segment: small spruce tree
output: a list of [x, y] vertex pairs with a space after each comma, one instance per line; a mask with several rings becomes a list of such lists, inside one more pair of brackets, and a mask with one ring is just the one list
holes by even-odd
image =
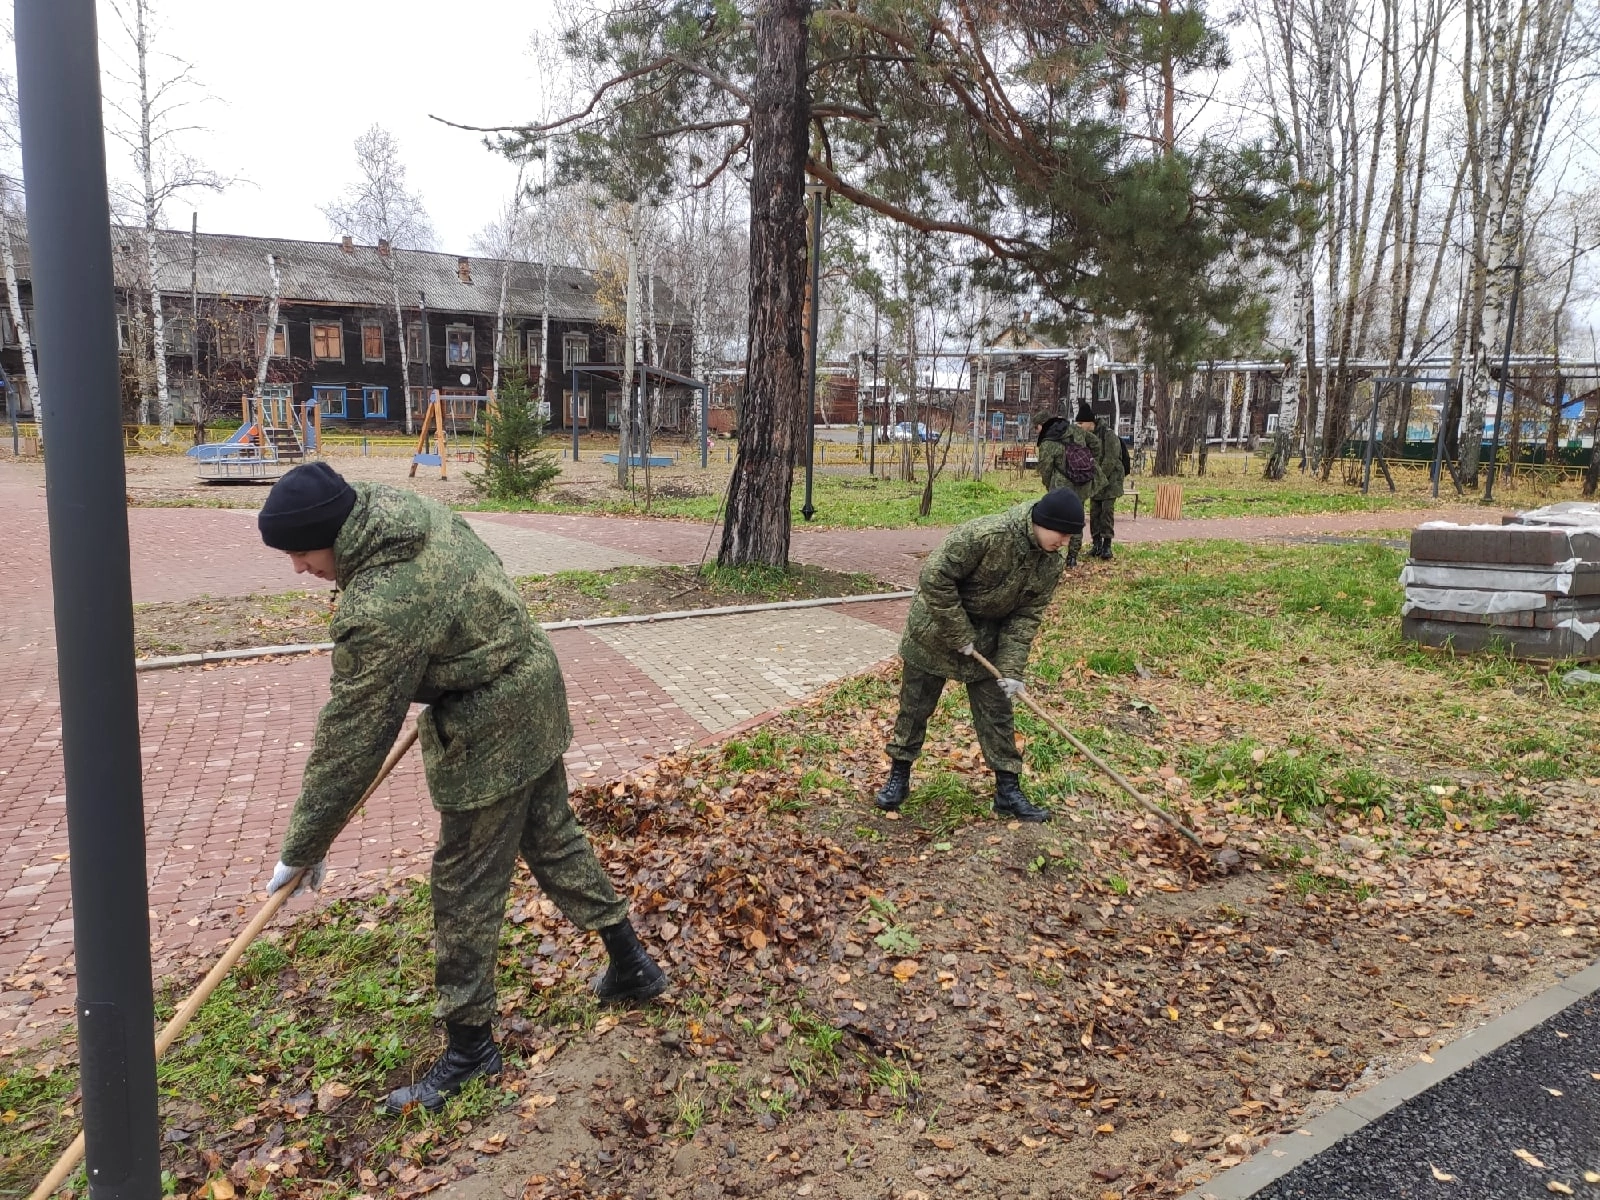
[[533, 497], [560, 474], [560, 468], [553, 455], [539, 450], [544, 437], [544, 421], [529, 386], [526, 362], [513, 359], [503, 360], [499, 388], [494, 400], [485, 411], [483, 433], [485, 447], [483, 471], [472, 479], [475, 488], [488, 498], [499, 501], [527, 500]]

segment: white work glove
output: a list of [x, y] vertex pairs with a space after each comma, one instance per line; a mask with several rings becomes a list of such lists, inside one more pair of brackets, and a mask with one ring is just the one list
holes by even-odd
[[975, 652], [975, 643], [970, 642], [960, 647], [958, 652], [965, 656], [972, 656]]
[[320, 890], [326, 874], [326, 861], [324, 860], [308, 868], [291, 867], [281, 862], [277, 863], [266, 890], [269, 897], [285, 886], [301, 871], [299, 882], [290, 894], [290, 898], [308, 889], [314, 892]]
[[1008, 700], [1013, 700], [1025, 691], [1025, 686], [1022, 680], [1010, 678], [1002, 678], [997, 681], [1000, 688]]

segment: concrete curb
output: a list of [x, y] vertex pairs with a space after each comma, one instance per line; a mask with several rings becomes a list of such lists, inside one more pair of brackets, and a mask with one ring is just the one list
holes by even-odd
[[[842, 597], [830, 597], [646, 614], [542, 623], [540, 627], [547, 632], [608, 626], [655, 623], [688, 619], [776, 611], [839, 606], [852, 604], [904, 600], [914, 596], [913, 590]], [[319, 643], [274, 645], [134, 660], [136, 673], [268, 657], [284, 657], [332, 651], [334, 643]]]
[[1420, 1063], [1382, 1081], [1308, 1123], [1293, 1134], [1281, 1135], [1249, 1161], [1228, 1169], [1185, 1195], [1181, 1200], [1246, 1200], [1289, 1172], [1355, 1132], [1576, 1003], [1600, 991], [1600, 962], [1554, 985], [1491, 1022], [1465, 1033], [1436, 1053], [1432, 1063]]

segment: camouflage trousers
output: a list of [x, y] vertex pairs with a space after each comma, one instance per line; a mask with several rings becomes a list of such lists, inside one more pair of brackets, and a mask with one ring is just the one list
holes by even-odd
[[[1066, 485], [1076, 494], [1082, 503], [1086, 513], [1090, 510], [1092, 502], [1090, 498], [1089, 491], [1091, 484], [1074, 485], [1070, 484]], [[1083, 544], [1083, 535], [1081, 531], [1069, 536], [1068, 547], [1069, 553], [1076, 553], [1080, 551]]]
[[1092, 537], [1097, 540], [1104, 538], [1109, 541], [1115, 538], [1115, 524], [1114, 519], [1116, 498], [1108, 498], [1093, 500], [1090, 510], [1090, 529]]
[[564, 763], [560, 758], [534, 782], [493, 805], [473, 810], [441, 813], [440, 839], [433, 858], [431, 885], [435, 928], [437, 1015], [443, 1019], [469, 1025], [489, 1024], [495, 1013], [495, 967], [510, 882], [519, 852], [545, 895], [579, 928], [592, 931], [624, 920], [629, 904], [618, 896], [570, 808]]
[[[993, 771], [1021, 774], [1024, 762], [1015, 744], [1013, 707], [993, 678], [965, 684], [974, 725], [985, 760]], [[927, 673], [903, 662], [899, 709], [887, 752], [892, 759], [911, 762], [919, 756], [925, 740], [927, 724], [948, 681], [943, 677]]]

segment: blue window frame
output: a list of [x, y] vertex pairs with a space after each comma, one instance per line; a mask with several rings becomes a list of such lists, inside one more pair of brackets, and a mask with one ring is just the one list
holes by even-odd
[[388, 419], [387, 401], [387, 388], [377, 387], [364, 387], [362, 391], [364, 416], [370, 418]]
[[345, 387], [323, 386], [314, 386], [313, 391], [320, 413], [325, 417], [346, 417], [346, 391]]

